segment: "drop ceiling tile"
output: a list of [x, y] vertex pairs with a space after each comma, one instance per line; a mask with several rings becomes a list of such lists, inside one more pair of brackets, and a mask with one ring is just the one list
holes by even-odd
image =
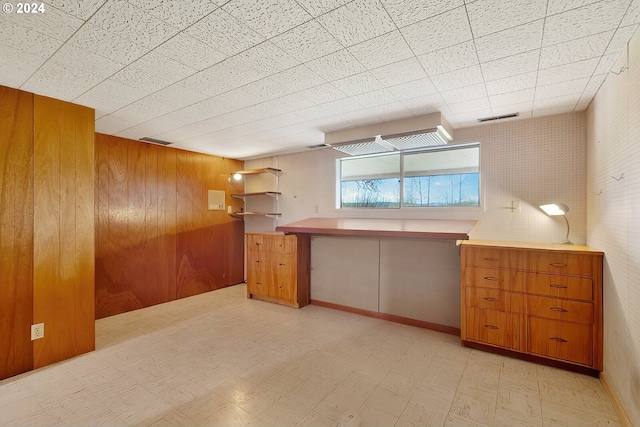
[[179, 82], [180, 85], [195, 91], [201, 91], [211, 96], [215, 96], [240, 87], [258, 80], [265, 77], [267, 73], [256, 70], [247, 63], [247, 58], [235, 56], [223, 61], [196, 74], [190, 76]]
[[114, 32], [125, 37], [135, 43], [152, 49], [179, 32], [179, 29], [175, 28], [145, 12], [145, 11], [124, 1], [108, 1], [92, 16], [88, 22], [110, 32]]
[[567, 81], [584, 77], [590, 77], [593, 73], [599, 61], [599, 58], [594, 58], [585, 60], [564, 65], [541, 70], [538, 73], [537, 85], [541, 86], [564, 82]]
[[471, 112], [481, 112], [485, 114], [485, 115], [491, 112], [491, 107], [489, 102], [488, 97], [484, 97], [468, 101], [465, 101], [453, 104], [449, 103], [448, 106], [450, 108], [454, 115], [458, 116], [459, 114]]
[[84, 22], [83, 20], [74, 16], [68, 14], [54, 7], [45, 7], [45, 13], [37, 14], [0, 13], [0, 27], [3, 28], [7, 25], [14, 24], [64, 42], [76, 31], [81, 27]]
[[387, 65], [371, 70], [371, 73], [385, 86], [392, 86], [416, 80], [422, 79], [428, 77], [421, 65], [415, 57], [395, 63]]
[[548, 16], [545, 21], [545, 28], [543, 40], [543, 46], [548, 46], [568, 41], [574, 39], [588, 36], [617, 28], [629, 4], [629, 0], [610, 0], [608, 1], [602, 1], [555, 15]]
[[484, 83], [479, 83], [473, 85], [447, 91], [440, 92], [441, 95], [444, 101], [450, 104], [482, 98], [487, 98], [487, 92]]
[[373, 116], [378, 118], [377, 121], [386, 121], [406, 118], [415, 116], [415, 114], [410, 110], [402, 103], [397, 101], [397, 102], [390, 103], [371, 107], [367, 108], [368, 113]]
[[23, 84], [20, 89], [30, 92], [66, 101], [71, 101], [100, 82], [103, 78], [62, 64], [49, 62], [44, 65]]
[[629, 7], [623, 18], [621, 24], [620, 22], [620, 27], [623, 27], [634, 24], [640, 24], [640, 0], [631, 0]]
[[371, 69], [413, 57], [413, 53], [399, 31], [393, 31], [388, 33], [349, 47], [348, 51], [366, 67]]
[[106, 0], [44, 0], [43, 3], [53, 6], [68, 14], [79, 18], [86, 21], [92, 15], [104, 4]]
[[[605, 75], [609, 73], [619, 57], [620, 57], [620, 54], [613, 54], [611, 55], [606, 55], [601, 57], [595, 70], [594, 71], [594, 75], [600, 75], [604, 74]], [[617, 74], [620, 70], [614, 70]]]
[[96, 120], [95, 125], [95, 132], [113, 135], [129, 127], [131, 127], [133, 120], [124, 116], [116, 114], [111, 114], [100, 118]]
[[343, 92], [338, 89], [333, 85], [329, 83], [326, 83], [321, 85], [298, 92], [302, 96], [308, 99], [316, 104], [322, 104], [333, 101], [339, 100], [347, 97], [347, 95]]
[[602, 0], [549, 0], [548, 3], [547, 15], [554, 15], [574, 9], [575, 9], [595, 3]]
[[321, 105], [314, 105], [314, 106], [299, 110], [297, 113], [305, 122], [319, 119], [327, 117], [333, 114]]
[[464, 5], [463, 0], [420, 1], [410, 0], [382, 0], [383, 6], [399, 28], [427, 19]]
[[56, 62], [62, 65], [75, 67], [79, 70], [83, 70], [89, 73], [106, 78], [123, 68], [123, 64], [118, 63], [98, 55], [75, 47], [68, 44], [65, 44], [52, 56], [48, 62]]
[[232, 111], [246, 107], [255, 104], [253, 98], [240, 88], [236, 88], [222, 94], [210, 98], [212, 102], [218, 102], [226, 104], [231, 107], [226, 111]]
[[133, 0], [127, 0], [132, 4], [141, 8], [151, 15], [181, 30], [195, 23], [203, 17], [217, 9], [218, 5], [207, 0], [181, 0], [177, 1], [155, 0], [147, 0], [143, 1]]
[[341, 91], [350, 96], [356, 95], [381, 89], [383, 88], [383, 84], [379, 82], [371, 72], [365, 72], [341, 79], [333, 81], [332, 84]]
[[134, 61], [149, 52], [149, 48], [138, 44], [117, 34], [117, 33], [108, 31], [86, 22], [73, 36], [68, 43], [73, 46], [99, 55], [125, 65]]
[[287, 31], [294, 27], [312, 19], [312, 16], [293, 0], [239, 0], [226, 3], [222, 8], [229, 13], [266, 38], [270, 38]]
[[540, 19], [532, 22], [475, 39], [475, 44], [480, 62], [486, 62], [529, 51], [539, 48], [542, 37], [543, 29], [544, 19]]
[[531, 22], [545, 17], [547, 9], [547, 0], [513, 0], [506, 2], [502, 0], [487, 0], [481, 1], [468, 2], [467, 11], [475, 39], [494, 33], [499, 32]]
[[[403, 28], [400, 30], [409, 45], [413, 50], [416, 55], [428, 53], [461, 43], [472, 39], [472, 34], [464, 7], [460, 7], [431, 18], [427, 19]], [[448, 23], [443, 26], [443, 22]]]
[[237, 58], [244, 59], [247, 64], [251, 64], [251, 67], [270, 75], [298, 65], [297, 61], [268, 40], [237, 55]]
[[467, 126], [479, 125], [478, 118], [487, 117], [487, 110], [485, 109], [476, 111], [476, 110], [454, 112], [453, 114], [456, 119], [459, 123], [463, 123]]
[[505, 78], [535, 71], [538, 69], [540, 49], [523, 53], [500, 59], [480, 64], [485, 81], [489, 82], [490, 81]]
[[[6, 46], [0, 45], [0, 58], [2, 58], [0, 65], [7, 69], [4, 74], [0, 74], [0, 80], [4, 86], [18, 87], [21, 85], [13, 85], [8, 83], [11, 81], [21, 81], [23, 84], [46, 60], [43, 56], [25, 52]], [[16, 70], [10, 72], [11, 67], [15, 67]]]
[[161, 45], [154, 49], [154, 51], [167, 57], [201, 71], [227, 58], [227, 55], [196, 39], [181, 32]]
[[344, 114], [350, 112], [360, 110], [362, 109], [362, 106], [356, 101], [350, 98], [346, 98], [338, 100], [332, 101], [321, 105], [326, 109], [336, 115]]
[[160, 117], [173, 111], [202, 101], [205, 97], [205, 95], [184, 89], [183, 87], [173, 85], [134, 102], [118, 110], [116, 114], [134, 118], [138, 123], [143, 122]]
[[334, 37], [317, 22], [314, 20], [303, 24], [269, 40], [282, 50], [296, 59], [301, 62], [306, 62], [334, 52], [342, 49], [343, 47]]
[[540, 108], [536, 107], [532, 113], [532, 118], [563, 114], [572, 112], [576, 109], [574, 104], [568, 104], [563, 106], [547, 108]]
[[218, 50], [228, 55], [234, 55], [262, 42], [266, 39], [221, 9], [218, 9], [207, 16], [190, 27], [184, 30], [185, 33]]
[[479, 65], [470, 67], [430, 77], [435, 87], [441, 92], [468, 86], [483, 82], [483, 77]]
[[172, 81], [148, 72], [141, 66], [136, 66], [134, 62], [133, 66], [126, 67], [108, 78], [110, 79], [143, 91], [147, 93], [152, 93], [170, 85], [173, 83]]
[[195, 138], [206, 134], [210, 132], [210, 127], [207, 123], [203, 122], [196, 122], [176, 129], [161, 133], [157, 134], [156, 137], [162, 140], [180, 142]]
[[446, 105], [446, 104], [439, 93], [436, 93], [428, 95], [420, 96], [405, 100], [401, 103], [415, 114], [427, 114], [432, 112], [436, 112], [441, 110], [442, 106]]
[[585, 89], [584, 93], [589, 93], [593, 95], [597, 92], [602, 84], [605, 80], [607, 76], [603, 74], [604, 75], [596, 75], [591, 77]]
[[573, 40], [555, 45], [542, 48], [540, 58], [540, 68], [543, 69], [591, 58], [602, 55], [605, 51], [613, 35], [613, 31], [608, 31], [598, 34]]
[[437, 90], [429, 78], [426, 78], [397, 85], [388, 88], [391, 93], [393, 93], [396, 98], [402, 101], [403, 100], [414, 98], [416, 97], [430, 95], [438, 92]]
[[[28, 80], [32, 73], [36, 71], [37, 67], [29, 68], [21, 68], [12, 61], [11, 66], [0, 63], [0, 85], [9, 87], [18, 88], [26, 81]], [[6, 58], [2, 51], [2, 47], [0, 47], [0, 57]]]
[[285, 95], [248, 108], [249, 110], [253, 112], [255, 118], [262, 117], [266, 117], [293, 112], [302, 109], [310, 107], [314, 105], [312, 102], [298, 94], [294, 93]]
[[77, 98], [73, 100], [74, 103], [89, 106], [96, 110], [96, 118], [100, 118], [117, 110], [148, 95], [145, 91], [131, 87], [115, 81], [106, 79]]
[[546, 110], [547, 109], [563, 107], [569, 107], [573, 108], [576, 104], [580, 98], [580, 94], [570, 94], [572, 95], [567, 95], [550, 98], [540, 99], [536, 99], [534, 102], [534, 116], [536, 109]]
[[[2, 35], [0, 38], [0, 46], [6, 46], [18, 52], [38, 57], [40, 65], [43, 62], [59, 48], [64, 43], [57, 39], [45, 35], [32, 29], [21, 26], [13, 22], [2, 22]], [[2, 57], [4, 61], [7, 62], [7, 58]]]
[[157, 76], [169, 81], [174, 82], [181, 80], [196, 73], [197, 70], [172, 59], [165, 56], [155, 51], [151, 51], [137, 60], [125, 68], [146, 72]]
[[272, 79], [283, 87], [287, 87], [289, 91], [293, 91], [296, 92], [308, 89], [323, 84], [325, 80], [305, 65], [300, 65], [270, 76]]
[[355, 0], [347, 4], [317, 18], [318, 22], [326, 29], [344, 46], [351, 46], [364, 41], [381, 35], [396, 29], [395, 25], [380, 3], [367, 0]]
[[240, 90], [251, 96], [255, 104], [284, 96], [288, 93], [278, 82], [270, 78], [265, 78], [243, 86]]
[[606, 50], [605, 55], [611, 54], [618, 53], [626, 49], [627, 43], [635, 33], [638, 28], [638, 24], [635, 24], [624, 27], [621, 27], [617, 29]]
[[352, 75], [360, 73], [366, 70], [364, 66], [352, 55], [345, 49], [340, 51], [339, 51], [314, 60], [306, 64], [310, 68], [327, 81], [331, 81], [343, 78]]
[[297, 3], [301, 5], [308, 13], [315, 17], [325, 14], [353, 0], [325, 0], [321, 1], [315, 0], [297, 0]]
[[479, 64], [474, 42], [470, 40], [465, 42], [419, 56], [418, 58], [427, 73], [431, 76], [445, 73], [457, 70], [457, 69], [470, 67]]
[[485, 82], [488, 95], [493, 96], [507, 93], [509, 92], [522, 90], [535, 87], [537, 76], [537, 72], [532, 72], [521, 74], [500, 79]]
[[493, 116], [508, 115], [517, 113], [519, 114], [518, 118], [522, 119], [526, 118], [530, 118], [533, 108], [533, 100], [528, 102], [521, 103], [515, 104], [506, 104], [503, 106], [492, 106], [492, 112]]
[[526, 103], [532, 104], [534, 99], [535, 94], [535, 90], [533, 88], [510, 92], [498, 95], [490, 96], [489, 101], [491, 105], [492, 111], [498, 108], [514, 105]]
[[586, 87], [591, 77], [585, 77], [577, 79], [549, 85], [542, 86], [538, 86], [535, 91], [535, 98], [536, 100], [568, 95], [582, 94]]
[[394, 103], [398, 103], [397, 99], [388, 89], [382, 89], [357, 95], [352, 97], [356, 102], [360, 103], [363, 107], [367, 108], [376, 107], [382, 105]]

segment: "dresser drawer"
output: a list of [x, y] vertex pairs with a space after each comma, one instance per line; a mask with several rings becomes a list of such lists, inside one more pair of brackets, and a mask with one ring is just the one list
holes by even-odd
[[470, 267], [465, 270], [465, 285], [471, 287], [479, 287], [486, 288], [503, 289], [506, 287], [504, 283], [502, 271], [498, 269]]
[[588, 301], [593, 301], [593, 282], [591, 278], [530, 272], [528, 273], [519, 273], [518, 281], [524, 282], [524, 292], [531, 294], [537, 294], [551, 296], [559, 298], [574, 299]]
[[503, 311], [478, 309], [474, 308], [466, 308], [466, 319], [468, 335], [468, 339], [479, 342], [512, 349], [519, 349], [518, 319], [518, 315], [512, 315]]
[[528, 320], [528, 343], [528, 351], [531, 353], [586, 365], [592, 365], [593, 361], [593, 347], [592, 326], [582, 324], [558, 321], [554, 320], [531, 317]]
[[593, 303], [575, 301], [555, 298], [527, 295], [525, 298], [525, 309], [527, 314], [532, 316], [541, 317], [557, 320], [593, 324]]
[[577, 275], [591, 277], [593, 276], [593, 256], [584, 254], [575, 254], [563, 252], [545, 251], [535, 251], [530, 253], [526, 260], [526, 271], [543, 272], [561, 274]]
[[272, 236], [268, 237], [269, 242], [268, 247], [271, 252], [278, 253], [295, 253], [297, 240], [295, 235], [282, 235], [278, 236]]
[[504, 311], [507, 309], [507, 303], [506, 292], [498, 289], [467, 287], [465, 291], [466, 299], [466, 307], [497, 310]]

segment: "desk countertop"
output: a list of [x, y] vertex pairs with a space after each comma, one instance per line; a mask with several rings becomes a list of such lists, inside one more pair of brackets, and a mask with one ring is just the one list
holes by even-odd
[[461, 240], [468, 239], [470, 234], [478, 224], [478, 220], [444, 220], [422, 219], [370, 219], [348, 218], [307, 218], [307, 219], [276, 227], [277, 231], [295, 234], [333, 235], [384, 237], [421, 238], [426, 239]]

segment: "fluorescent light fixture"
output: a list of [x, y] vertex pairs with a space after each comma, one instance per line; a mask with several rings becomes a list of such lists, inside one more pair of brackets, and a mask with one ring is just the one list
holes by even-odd
[[538, 206], [548, 215], [551, 216], [562, 216], [565, 220], [567, 227], [567, 231], [566, 236], [564, 240], [559, 243], [564, 244], [572, 244], [569, 239], [570, 228], [568, 220], [565, 214], [569, 211], [569, 207], [567, 205], [560, 203], [556, 203], [552, 204], [547, 204]]

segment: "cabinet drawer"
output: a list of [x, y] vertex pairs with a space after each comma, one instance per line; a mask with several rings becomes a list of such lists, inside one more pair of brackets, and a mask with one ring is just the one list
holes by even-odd
[[540, 273], [520, 273], [520, 278], [524, 283], [525, 292], [531, 294], [538, 294], [551, 296], [559, 298], [574, 299], [589, 301], [593, 301], [593, 282], [591, 278], [562, 275], [556, 275]]
[[503, 275], [501, 270], [497, 269], [480, 268], [470, 267], [465, 270], [465, 285], [471, 287], [477, 287], [499, 289], [507, 288], [503, 282]]
[[507, 306], [506, 297], [506, 292], [497, 289], [470, 287], [465, 288], [466, 307], [475, 308], [505, 311]]
[[528, 320], [528, 352], [540, 355], [587, 365], [592, 365], [593, 361], [592, 353], [593, 349], [592, 342], [592, 329], [590, 325], [558, 321], [554, 320], [531, 317]]
[[589, 324], [593, 323], [593, 303], [575, 301], [555, 298], [527, 295], [525, 298], [525, 305], [526, 313], [533, 316], [565, 321], [584, 323]]
[[297, 240], [295, 235], [281, 235], [279, 236], [270, 236], [266, 239], [268, 239], [267, 247], [270, 252], [279, 253], [295, 253]]
[[593, 259], [592, 255], [566, 253], [567, 252], [558, 252], [547, 251], [543, 252], [531, 252], [527, 258], [526, 269], [530, 271], [563, 274], [577, 275], [590, 277], [593, 276], [593, 267], [592, 263]]
[[462, 246], [465, 253], [466, 266], [493, 268], [522, 268], [524, 265], [523, 260], [518, 251], [511, 251], [499, 248], [485, 247], [476, 247]]
[[264, 245], [264, 237], [263, 235], [253, 234], [247, 234], [246, 237], [247, 250], [249, 251], [254, 250], [264, 250], [265, 246]]
[[479, 342], [512, 349], [519, 349], [518, 324], [518, 316], [507, 313], [503, 311], [478, 309], [474, 308], [466, 308], [466, 318], [468, 335], [468, 339]]

